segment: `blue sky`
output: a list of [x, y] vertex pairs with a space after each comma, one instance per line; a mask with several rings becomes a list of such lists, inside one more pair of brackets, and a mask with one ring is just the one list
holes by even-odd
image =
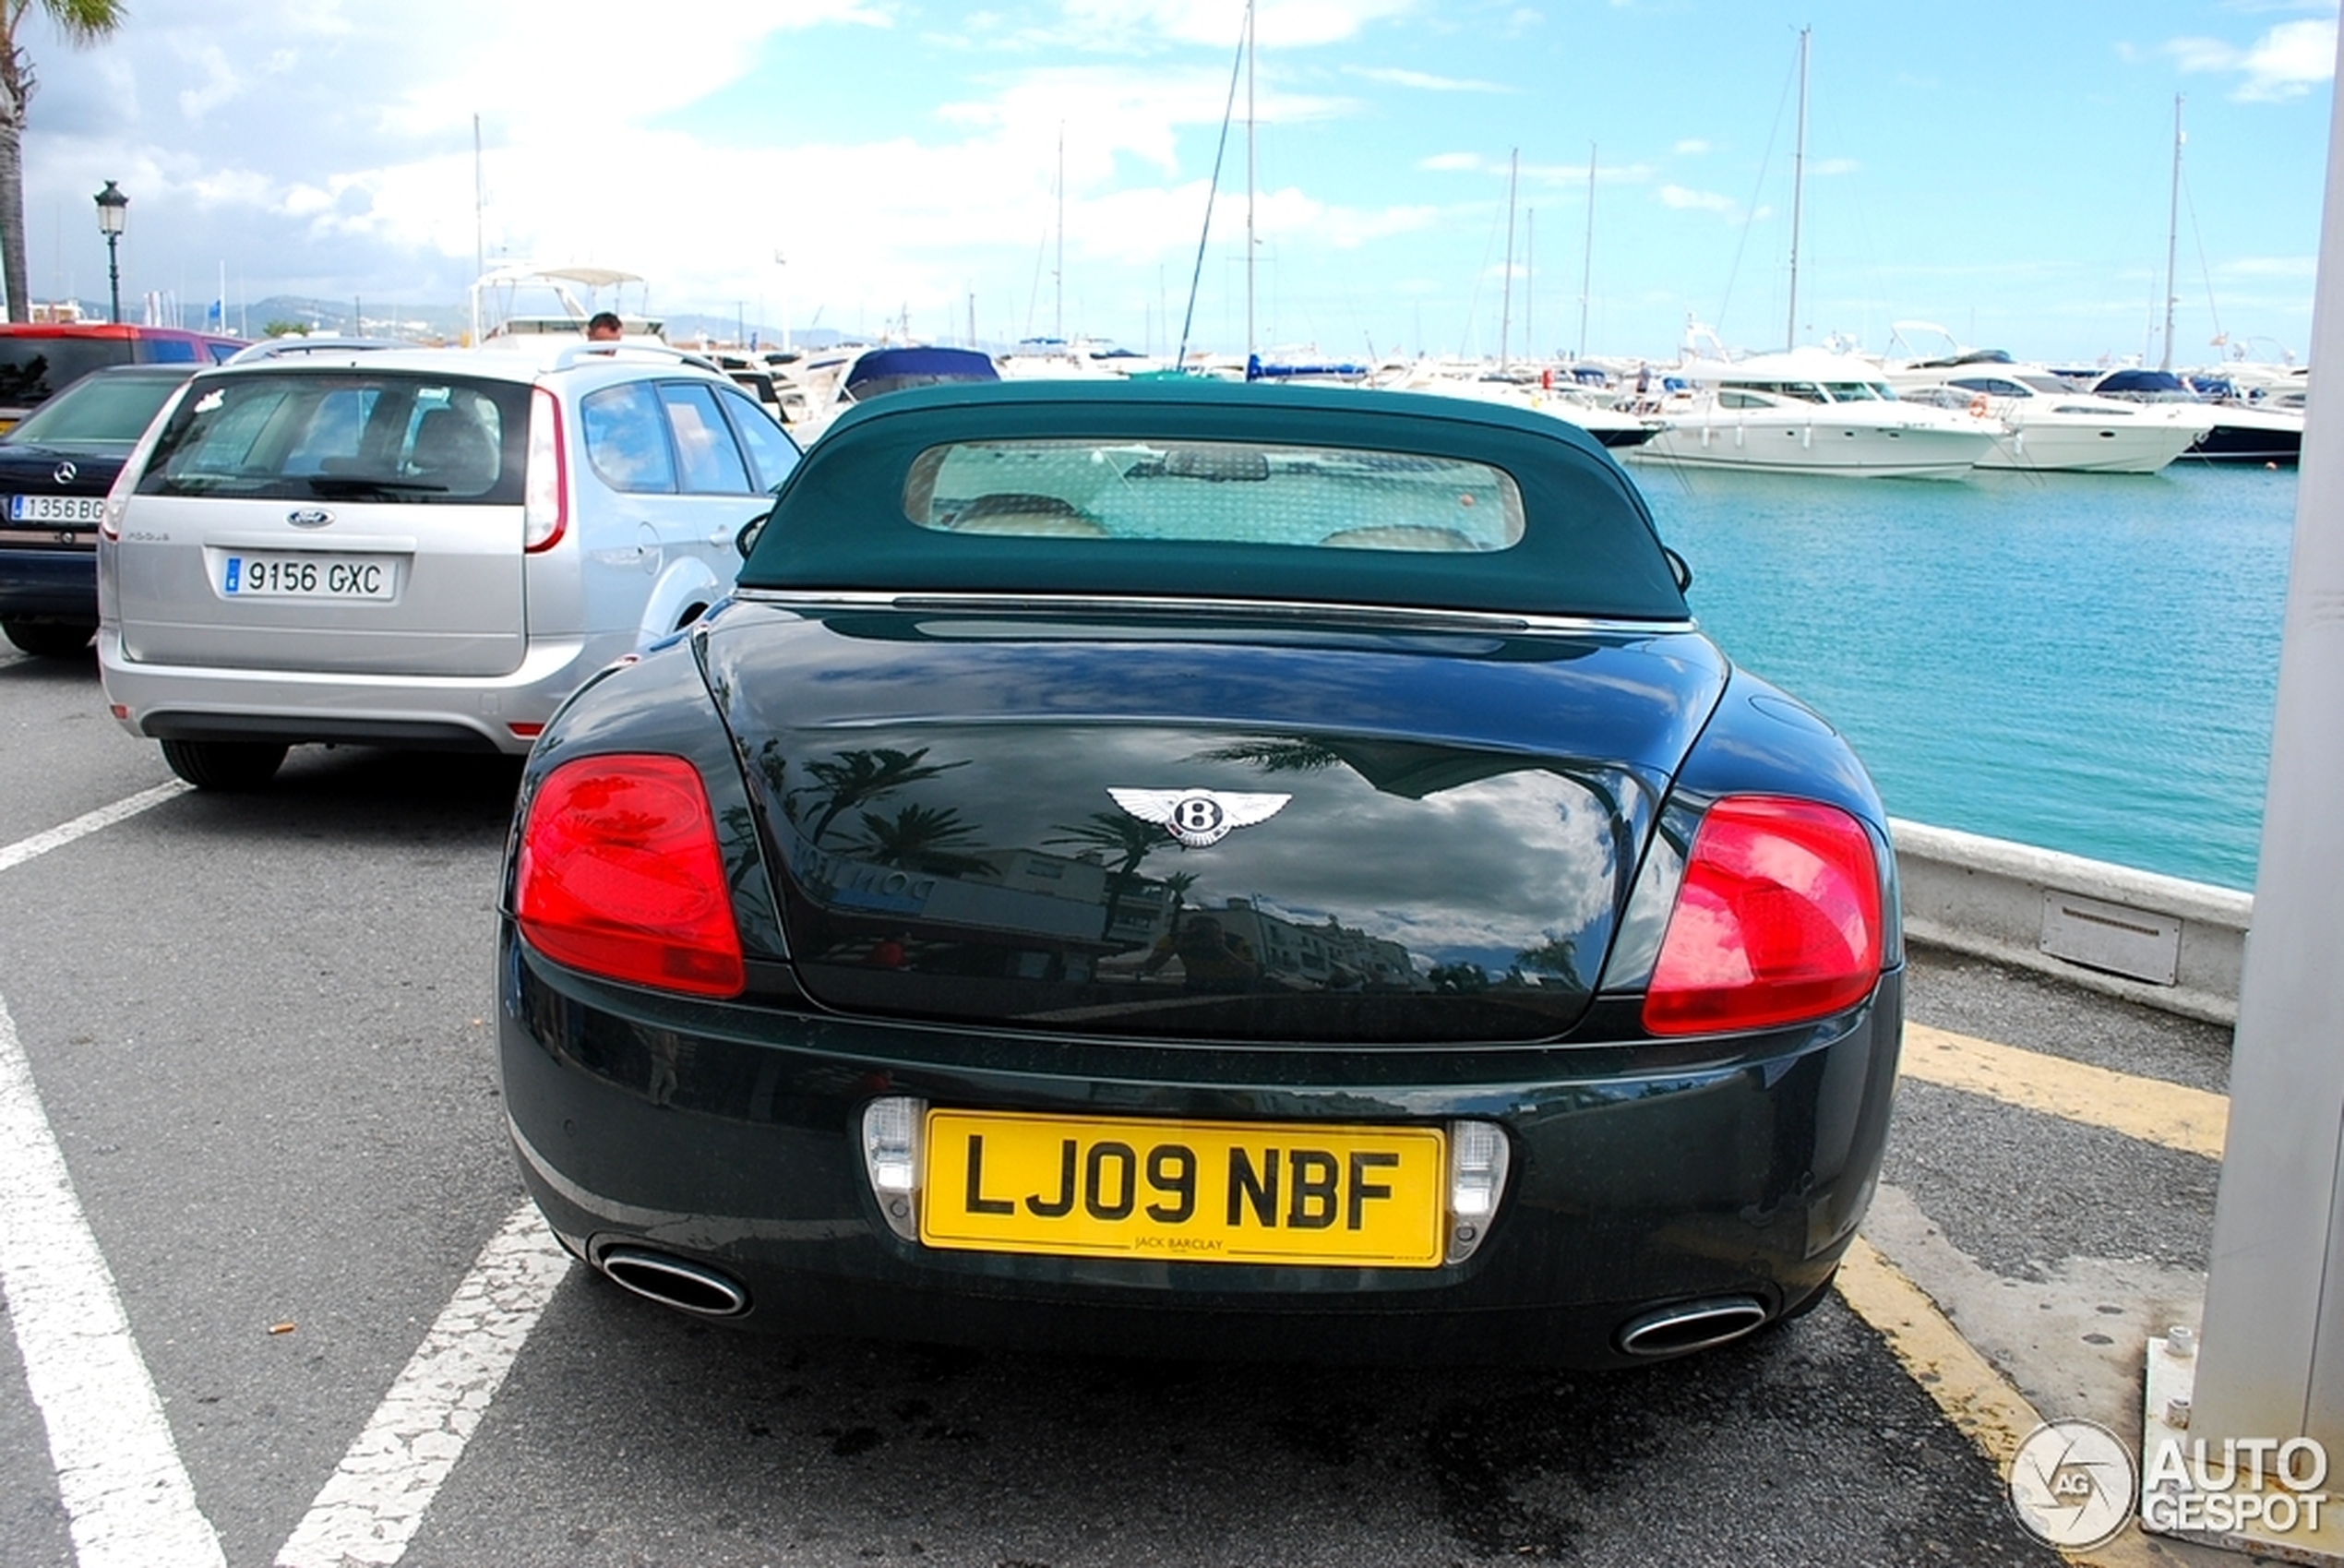
[[[1797, 335], [1883, 347], [1897, 319], [1937, 320], [1964, 341], [2062, 360], [2159, 353], [2175, 95], [2186, 98], [2175, 358], [2210, 361], [2218, 330], [2260, 355], [2306, 349], [2336, 46], [2336, 0], [1979, 0], [1965, 6], [1723, 0], [1260, 0], [1255, 75], [1255, 341], [1328, 353], [1549, 352], [1581, 346], [1600, 353], [1670, 357], [1690, 314], [1741, 347], [1780, 346], [1787, 330], [1797, 30], [1812, 28]], [[1243, 12], [1242, 0], [1073, 0], [969, 7], [897, 0], [519, 4], [141, 1], [114, 42], [77, 52], [32, 18], [24, 27], [40, 82], [27, 147], [28, 229], [34, 294], [102, 296], [105, 259], [89, 196], [112, 177], [132, 197], [124, 289], [209, 300], [224, 267], [230, 302], [287, 293], [391, 305], [460, 303], [475, 257], [595, 263], [646, 274], [653, 309], [876, 332], [894, 320], [935, 337], [996, 340], [1063, 329], [1161, 350], [1185, 310]], [[1233, 128], [1196, 302], [1193, 344], [1243, 349], [1246, 139]], [[1518, 157], [1511, 287], [1506, 266], [1509, 167]]]

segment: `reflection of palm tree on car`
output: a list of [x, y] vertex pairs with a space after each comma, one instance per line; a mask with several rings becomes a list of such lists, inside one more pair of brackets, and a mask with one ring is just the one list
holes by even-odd
[[1166, 925], [1167, 931], [1178, 928], [1186, 894], [1198, 880], [1198, 874], [1190, 871], [1178, 871], [1167, 875], [1160, 880], [1170, 895], [1170, 904]]
[[807, 838], [818, 846], [835, 820], [845, 811], [903, 786], [935, 778], [949, 769], [966, 765], [966, 760], [930, 765], [923, 763], [928, 748], [910, 751], [883, 748], [845, 750], [828, 760], [807, 763], [805, 770], [817, 783], [783, 797], [793, 821], [799, 818], [798, 797], [810, 794], [823, 800], [822, 808]]
[[1140, 865], [1150, 853], [1167, 846], [1178, 847], [1178, 843], [1161, 827], [1121, 813], [1096, 812], [1080, 826], [1059, 825], [1058, 837], [1045, 842], [1055, 844], [1072, 844], [1121, 857], [1108, 876], [1105, 919], [1100, 931], [1103, 938], [1111, 935], [1122, 901], [1136, 880]]
[[914, 805], [902, 808], [891, 818], [866, 811], [861, 816], [864, 839], [847, 846], [851, 854], [879, 865], [943, 876], [960, 875], [987, 868], [987, 860], [968, 852], [975, 830], [959, 818], [956, 808], [936, 808]]
[[1274, 737], [1241, 741], [1211, 749], [1201, 754], [1203, 760], [1248, 764], [1270, 773], [1318, 772], [1343, 764], [1343, 756], [1322, 743], [1301, 738]]

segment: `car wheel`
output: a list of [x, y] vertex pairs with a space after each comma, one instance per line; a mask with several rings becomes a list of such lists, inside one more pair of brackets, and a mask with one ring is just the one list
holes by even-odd
[[8, 618], [0, 620], [0, 630], [13, 645], [25, 652], [43, 657], [65, 658], [79, 654], [87, 649], [96, 628], [91, 626]]
[[251, 791], [266, 785], [278, 771], [289, 749], [281, 744], [166, 739], [160, 743], [167, 763], [180, 778], [200, 789], [228, 792]]

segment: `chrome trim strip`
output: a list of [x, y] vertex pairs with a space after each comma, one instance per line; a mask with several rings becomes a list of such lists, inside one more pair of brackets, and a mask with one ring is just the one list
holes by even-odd
[[1692, 632], [1699, 628], [1697, 619], [1646, 620], [1593, 616], [1539, 616], [1422, 607], [1376, 606], [1310, 601], [1205, 599], [1162, 596], [1120, 596], [978, 593], [897, 593], [879, 591], [812, 592], [795, 590], [764, 590], [736, 587], [734, 597], [743, 602], [817, 609], [884, 609], [907, 613], [1126, 614], [1167, 617], [1220, 616], [1253, 620], [1339, 619], [1377, 628], [1431, 628], [1494, 633], [1602, 631], [1655, 634]]

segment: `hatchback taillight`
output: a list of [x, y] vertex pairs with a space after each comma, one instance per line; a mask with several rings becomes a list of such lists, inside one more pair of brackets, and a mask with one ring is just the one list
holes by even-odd
[[523, 498], [524, 549], [532, 554], [551, 548], [563, 536], [567, 526], [566, 460], [558, 400], [543, 387], [533, 389]]
[[134, 487], [135, 466], [126, 465], [117, 473], [102, 504], [99, 531], [107, 541], [118, 541], [129, 497]]
[[520, 933], [532, 947], [559, 963], [607, 978], [698, 995], [734, 996], [746, 987], [744, 964], [711, 809], [699, 773], [688, 762], [671, 755], [622, 754], [574, 760], [550, 772], [532, 799], [523, 827], [516, 873], [515, 906]]
[[1820, 1017], [1860, 1002], [1878, 982], [1883, 944], [1881, 880], [1872, 839], [1856, 818], [1825, 804], [1767, 796], [1728, 796], [1710, 808], [1696, 833], [1644, 1006], [1643, 1023], [1653, 1034], [1674, 1035], [1766, 1027]]

